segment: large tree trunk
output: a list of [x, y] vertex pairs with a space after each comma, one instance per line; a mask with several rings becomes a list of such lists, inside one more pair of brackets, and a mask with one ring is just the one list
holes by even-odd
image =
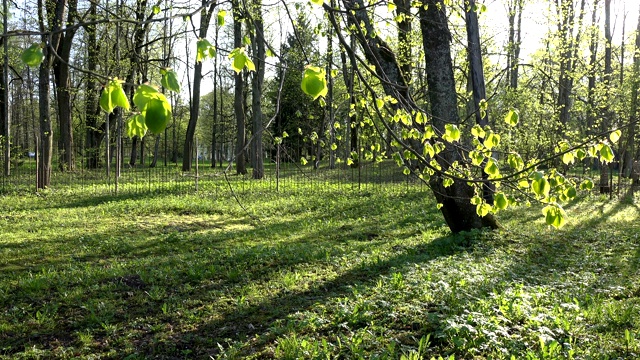
[[[50, 107], [50, 85], [51, 67], [53, 66], [54, 58], [50, 49], [56, 49], [59, 43], [61, 34], [60, 30], [66, 4], [66, 0], [38, 0], [38, 19], [42, 42], [47, 45], [43, 50], [44, 54], [44, 59], [40, 65], [39, 74], [39, 108], [40, 112], [39, 116], [40, 120], [39, 158], [37, 176], [37, 189], [43, 189], [50, 186], [53, 145], [53, 129], [51, 124]], [[48, 36], [46, 25], [47, 21], [52, 35]]]
[[[423, 40], [431, 112], [432, 126], [440, 133], [444, 133], [445, 124], [459, 124], [457, 100], [450, 48], [450, 36], [444, 1], [430, 0], [420, 7], [419, 14]], [[363, 24], [365, 28], [354, 31], [367, 60], [375, 66], [376, 73], [381, 79], [385, 93], [399, 101], [397, 106], [409, 111], [416, 109], [395, 56], [388, 46], [372, 31], [370, 18], [362, 0], [343, 0], [351, 26]], [[486, 227], [496, 228], [497, 224], [491, 215], [483, 217], [478, 216], [475, 206], [470, 202], [475, 190], [464, 181], [455, 180], [452, 186], [445, 187], [443, 183], [443, 174], [453, 162], [462, 160], [463, 150], [448, 143], [445, 150], [438, 155], [437, 160], [442, 170], [432, 176], [429, 182], [437, 201], [442, 204], [441, 210], [451, 231], [457, 232]], [[420, 150], [414, 146], [413, 150]]]
[[[427, 74], [428, 92], [430, 103], [432, 124], [438, 132], [443, 133], [445, 129], [445, 124], [459, 124], [460, 120], [457, 111], [457, 100], [451, 57], [450, 42], [451, 36], [449, 32], [444, 2], [440, 0], [428, 0], [426, 9], [421, 6], [419, 12], [425, 59], [425, 67]], [[441, 211], [447, 224], [452, 232], [457, 232], [486, 227], [496, 228], [497, 224], [491, 214], [481, 218], [477, 213], [475, 206], [471, 204], [470, 200], [474, 195], [474, 189], [464, 181], [455, 180], [452, 186], [444, 187], [442, 176], [432, 176], [429, 182], [437, 201], [442, 204]], [[462, 160], [462, 150], [449, 144], [446, 149], [436, 157], [444, 172], [453, 162]]]
[[75, 164], [72, 115], [70, 71], [69, 66], [72, 43], [75, 33], [75, 28], [71, 26], [75, 20], [77, 13], [77, 0], [70, 0], [67, 18], [67, 25], [69, 29], [61, 34], [59, 44], [56, 50], [59, 57], [54, 63], [54, 75], [56, 86], [56, 90], [58, 105], [58, 115], [60, 136], [59, 141], [60, 160], [59, 161], [59, 169], [73, 171], [75, 168]]
[[[202, 74], [202, 62], [197, 62], [194, 67], [194, 73], [192, 99], [190, 111], [190, 115], [185, 137], [185, 142], [183, 154], [183, 158], [182, 171], [190, 171], [192, 166], [192, 158], [194, 143], [194, 139], [197, 122], [199, 115]], [[205, 6], [209, 1], [203, 0], [202, 3], [203, 8], [201, 12], [201, 18], [199, 32], [199, 37], [204, 38], [206, 37], [213, 12], [216, 5], [216, 1], [214, 1], [210, 4], [208, 10]]]
[[[244, 100], [244, 84], [243, 71], [234, 74], [235, 87], [234, 94], [234, 111], [236, 119], [236, 146], [235, 150], [236, 166], [236, 174], [247, 174], [245, 159], [245, 153], [244, 149], [245, 145], [245, 123]], [[238, 48], [242, 46], [242, 17], [240, 7], [239, 0], [232, 1], [234, 21], [234, 48]]]
[[265, 48], [264, 29], [261, 11], [262, 7], [261, 0], [254, 0], [254, 7], [253, 22], [255, 29], [255, 40], [252, 44], [254, 53], [256, 70], [252, 84], [252, 92], [253, 139], [252, 143], [253, 169], [253, 179], [262, 179], [264, 175], [263, 150], [262, 133], [263, 135], [262, 110], [262, 90], [265, 73]]

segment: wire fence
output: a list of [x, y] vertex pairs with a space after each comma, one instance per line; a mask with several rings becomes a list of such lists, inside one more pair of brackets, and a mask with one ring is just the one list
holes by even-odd
[[[264, 178], [257, 180], [252, 178], [252, 169], [248, 168], [247, 174], [236, 175], [234, 164], [227, 161], [212, 166], [210, 156], [194, 153], [192, 171], [183, 172], [181, 159], [170, 159], [160, 153], [154, 162], [153, 151], [148, 148], [135, 157], [135, 165], [130, 165], [131, 144], [122, 148], [121, 165], [119, 172], [115, 165], [115, 156], [111, 156], [111, 163], [107, 172], [106, 156], [102, 157], [96, 166], [90, 167], [86, 149], [76, 149], [75, 168], [71, 170], [61, 170], [58, 150], [54, 149], [50, 189], [71, 192], [92, 193], [98, 195], [114, 193], [152, 193], [156, 192], [189, 193], [199, 191], [217, 194], [228, 193], [230, 187], [235, 193], [256, 192], [288, 192], [304, 189], [322, 190], [365, 191], [401, 189], [418, 186], [427, 188], [425, 184], [414, 176], [406, 176], [393, 160], [363, 161], [357, 166], [349, 166], [343, 162], [330, 169], [326, 157], [315, 168], [310, 161], [306, 166], [288, 156], [265, 156]], [[37, 166], [34, 152], [25, 152], [13, 157], [10, 162], [10, 174], [2, 173], [0, 193], [36, 192]], [[608, 166], [609, 180], [604, 192], [612, 196], [624, 196], [640, 189], [640, 183], [629, 178], [621, 177], [617, 162]], [[600, 170], [597, 164], [580, 163], [565, 171], [567, 176], [577, 180], [592, 179], [595, 185], [592, 192], [600, 193]], [[0, 163], [5, 168], [4, 157]]]
[[[50, 188], [54, 190], [100, 194], [121, 192], [136, 193], [161, 192], [184, 193], [197, 191], [212, 192], [228, 191], [229, 185], [238, 193], [250, 191], [264, 191], [283, 192], [304, 188], [318, 190], [332, 188], [347, 191], [366, 191], [415, 186], [425, 186], [417, 177], [403, 175], [403, 170], [390, 160], [376, 161], [363, 161], [357, 166], [348, 166], [344, 162], [336, 164], [334, 168], [329, 168], [328, 160], [324, 159], [315, 168], [310, 161], [306, 166], [289, 158], [278, 159], [274, 156], [265, 156], [264, 177], [258, 180], [252, 178], [252, 170], [249, 166], [246, 174], [236, 174], [234, 164], [227, 161], [219, 162], [213, 167], [210, 158], [199, 155], [193, 157], [191, 171], [182, 172], [182, 159], [168, 159], [160, 155], [154, 163], [152, 151], [147, 151], [143, 158], [137, 157], [134, 165], [129, 164], [131, 147], [123, 147], [122, 164], [118, 172], [114, 155], [107, 172], [106, 160], [102, 158], [98, 166], [90, 167], [86, 152], [81, 149], [76, 150], [75, 168], [63, 170], [60, 166], [59, 152], [54, 149]], [[3, 172], [0, 187], [2, 193], [36, 192], [37, 168], [35, 153], [26, 153], [12, 159], [9, 176]], [[4, 170], [4, 159], [0, 159], [1, 165]]]

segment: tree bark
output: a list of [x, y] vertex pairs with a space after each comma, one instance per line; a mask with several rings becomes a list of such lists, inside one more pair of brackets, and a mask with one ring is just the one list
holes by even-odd
[[633, 85], [631, 91], [630, 125], [627, 130], [627, 149], [625, 159], [625, 176], [630, 177], [632, 176], [635, 151], [635, 143], [636, 129], [638, 117], [638, 88], [640, 88], [640, 16], [639, 16], [636, 33], [635, 44], [635, 49], [633, 59]]
[[265, 73], [265, 48], [264, 29], [261, 11], [262, 11], [262, 0], [254, 0], [254, 9], [255, 13], [252, 14], [255, 33], [254, 40], [252, 43], [254, 53], [256, 70], [252, 82], [252, 110], [253, 122], [252, 133], [253, 131], [252, 142], [253, 170], [252, 177], [255, 179], [262, 179], [264, 175], [263, 148], [262, 136], [263, 132], [262, 113], [262, 90]]
[[[480, 102], [486, 99], [486, 90], [484, 76], [481, 47], [480, 40], [478, 18], [477, 13], [474, 9], [475, 5], [475, 0], [468, 0], [467, 10], [465, 16], [466, 20], [467, 40], [470, 74], [472, 89], [475, 118], [478, 125], [484, 127], [489, 125], [489, 120], [488, 113], [480, 110]], [[495, 191], [495, 185], [488, 180], [488, 175], [482, 170], [483, 188], [483, 199], [489, 204], [493, 204], [493, 194]], [[487, 162], [486, 158], [481, 167], [483, 169]]]
[[[430, 0], [419, 8], [420, 25], [423, 39], [432, 124], [437, 133], [444, 133], [445, 124], [460, 124], [450, 46], [451, 38], [448, 27], [448, 21], [443, 0]], [[354, 31], [366, 58], [375, 68], [376, 74], [381, 78], [384, 92], [398, 101], [398, 105], [407, 110], [413, 110], [415, 106], [401, 72], [394, 53], [386, 45], [373, 31], [370, 18], [362, 0], [343, 0], [347, 14], [351, 17], [350, 24], [358, 26], [362, 23], [365, 28]], [[438, 202], [442, 205], [441, 210], [447, 224], [452, 232], [457, 232], [486, 227], [497, 228], [497, 224], [491, 215], [483, 217], [478, 216], [475, 207], [470, 201], [474, 194], [474, 189], [464, 181], [455, 180], [452, 186], [445, 187], [443, 183], [443, 174], [454, 161], [461, 161], [464, 150], [448, 143], [444, 151], [438, 154], [437, 160], [442, 170], [430, 178], [429, 184]], [[368, 36], [362, 36], [365, 31]]]
[[74, 22], [77, 15], [77, 0], [70, 0], [66, 23], [68, 28], [65, 32], [60, 35], [60, 40], [56, 51], [59, 57], [54, 62], [53, 68], [56, 87], [56, 92], [58, 104], [57, 108], [58, 112], [59, 130], [60, 134], [58, 147], [60, 152], [59, 169], [62, 171], [66, 170], [73, 171], [75, 168], [75, 163], [73, 133], [71, 94], [72, 86], [71, 86], [69, 65], [73, 38], [75, 35], [75, 28], [71, 26]]
[[[612, 37], [610, 21], [611, 5], [611, 0], [605, 0], [605, 56], [604, 85], [607, 93], [609, 93], [609, 86], [611, 81], [612, 71]], [[609, 166], [601, 162], [600, 171], [600, 179], [599, 183], [600, 193], [610, 193], [612, 190], [609, 185]], [[601, 122], [601, 131], [608, 131], [611, 122], [612, 112], [608, 105], [605, 108], [605, 112]]]
[[[38, 173], [37, 180], [37, 189], [43, 189], [50, 186], [51, 176], [53, 141], [53, 131], [51, 123], [50, 108], [50, 82], [51, 70], [54, 60], [51, 50], [57, 48], [60, 40], [61, 32], [59, 32], [62, 24], [66, 0], [38, 0], [38, 19], [42, 43], [46, 45], [43, 50], [44, 58], [39, 68], [39, 108], [40, 128]], [[48, 18], [49, 30], [45, 24]], [[49, 37], [47, 31], [53, 32]]]
[[[236, 119], [236, 146], [235, 150], [236, 166], [236, 174], [247, 174], [245, 159], [245, 153], [244, 149], [245, 145], [245, 123], [244, 100], [244, 84], [243, 71], [234, 74], [235, 88], [234, 93], [234, 111]], [[234, 48], [238, 48], [242, 46], [242, 17], [239, 0], [233, 0], [232, 2], [234, 21]]]
[[[185, 137], [185, 142], [183, 156], [182, 171], [190, 171], [192, 167], [192, 156], [193, 152], [195, 131], [199, 114], [202, 73], [202, 62], [197, 62], [194, 67], [194, 73], [192, 99], [190, 111], [190, 115]], [[205, 38], [207, 34], [211, 18], [216, 5], [216, 1], [214, 1], [209, 5], [208, 10], [205, 6], [209, 1], [203, 0], [202, 3], [203, 8], [201, 12], [201, 19], [198, 37]]]
[[[440, 0], [427, 0], [426, 7], [420, 7], [419, 12], [425, 59], [425, 67], [427, 75], [428, 92], [430, 103], [432, 124], [437, 132], [444, 133], [446, 124], [458, 124], [460, 121], [457, 110], [456, 91], [451, 56], [450, 44], [451, 36], [448, 28], [444, 2]], [[453, 233], [486, 227], [497, 228], [498, 226], [492, 215], [481, 217], [477, 214], [475, 206], [471, 204], [470, 200], [474, 195], [474, 189], [465, 182], [457, 180], [450, 187], [444, 187], [442, 176], [432, 176], [429, 182], [438, 203], [442, 204], [441, 211], [447, 224]], [[437, 156], [437, 160], [444, 172], [453, 162], [462, 160], [462, 149], [456, 148], [448, 144], [446, 149]]]

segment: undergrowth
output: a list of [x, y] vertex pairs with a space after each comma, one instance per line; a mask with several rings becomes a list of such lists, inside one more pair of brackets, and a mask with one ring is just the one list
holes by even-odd
[[560, 231], [544, 226], [539, 207], [523, 208], [501, 212], [502, 231], [449, 234], [426, 188], [399, 186], [367, 193], [328, 187], [320, 189], [302, 187], [281, 194], [265, 191], [239, 194], [244, 209], [227, 193], [112, 195], [73, 194], [51, 191], [35, 195], [3, 196], [0, 203], [0, 359], [55, 358], [158, 358], [402, 359], [458, 358], [527, 359], [597, 359], [636, 358], [640, 350], [639, 224], [637, 204], [590, 196], [573, 202], [566, 208], [572, 221]]

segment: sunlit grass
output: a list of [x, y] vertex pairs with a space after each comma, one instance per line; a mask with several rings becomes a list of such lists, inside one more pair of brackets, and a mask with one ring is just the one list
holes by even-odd
[[226, 190], [185, 193], [96, 195], [92, 192], [50, 191], [40, 195], [0, 196], [0, 357], [5, 358], [251, 358], [427, 358], [452, 355], [456, 358], [634, 358], [640, 345], [640, 269], [638, 208], [633, 201], [620, 201], [591, 196], [566, 205], [571, 221], [560, 231], [544, 225], [539, 207], [521, 208], [501, 213], [502, 231], [449, 235], [426, 187], [396, 185], [383, 189], [357, 192], [329, 184], [320, 190], [303, 184], [278, 194], [268, 190], [238, 193], [242, 207]]

